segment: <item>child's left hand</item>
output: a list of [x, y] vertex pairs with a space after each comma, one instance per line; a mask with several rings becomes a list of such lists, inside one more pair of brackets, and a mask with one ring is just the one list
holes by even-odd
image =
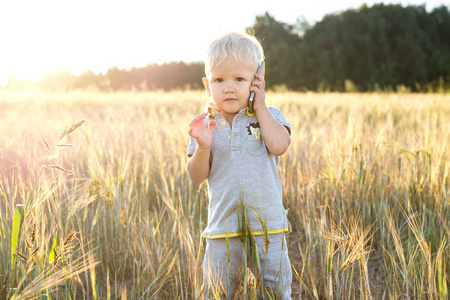
[[264, 76], [262, 75], [255, 74], [256, 79], [252, 82], [252, 86], [250, 88], [250, 92], [254, 92], [255, 94], [254, 98], [253, 107], [255, 112], [261, 107], [265, 106], [265, 83]]

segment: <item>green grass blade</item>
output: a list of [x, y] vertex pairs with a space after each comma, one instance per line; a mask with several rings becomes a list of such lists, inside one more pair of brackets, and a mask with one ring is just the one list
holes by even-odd
[[14, 263], [14, 259], [16, 251], [18, 245], [20, 232], [20, 228], [22, 223], [23, 209], [23, 205], [16, 205], [13, 221], [13, 228], [11, 240], [11, 267], [13, 268]]
[[53, 262], [55, 258], [55, 254], [57, 243], [57, 233], [56, 231], [52, 246], [49, 257], [49, 263], [53, 263]]

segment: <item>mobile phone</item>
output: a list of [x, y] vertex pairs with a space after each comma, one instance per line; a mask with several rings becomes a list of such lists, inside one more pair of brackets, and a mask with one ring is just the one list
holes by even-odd
[[[248, 104], [247, 114], [250, 116], [254, 116], [255, 114], [254, 110], [253, 109], [254, 92], [251, 92], [249, 100], [249, 106]], [[259, 75], [263, 72], [264, 68], [264, 61], [261, 61], [261, 63], [257, 72], [258, 76]]]

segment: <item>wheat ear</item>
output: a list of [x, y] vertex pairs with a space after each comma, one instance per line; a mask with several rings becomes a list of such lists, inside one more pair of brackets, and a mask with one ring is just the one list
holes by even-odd
[[60, 140], [77, 129], [78, 128], [82, 126], [85, 122], [85, 120], [83, 120], [75, 124], [71, 127], [63, 132], [60, 137]]
[[41, 135], [41, 138], [45, 145], [48, 151], [51, 151], [50, 145], [49, 144], [44, 137], [44, 136]]
[[67, 174], [68, 174], [72, 175], [76, 173], [73, 171], [68, 170], [61, 167], [57, 165], [45, 165], [44, 167], [49, 169], [53, 169], [61, 171]]

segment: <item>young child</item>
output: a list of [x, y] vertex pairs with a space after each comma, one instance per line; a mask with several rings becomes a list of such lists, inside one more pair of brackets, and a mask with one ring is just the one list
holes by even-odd
[[[255, 73], [264, 57], [262, 47], [255, 37], [235, 32], [229, 32], [215, 39], [208, 49], [205, 64], [206, 77], [202, 81], [211, 100], [207, 103], [206, 112], [197, 116], [190, 122], [187, 170], [192, 181], [198, 185], [207, 179], [209, 196], [208, 223], [203, 235], [206, 239], [202, 296], [208, 299], [218, 295], [231, 300], [241, 281], [246, 267], [250, 268], [257, 279], [263, 283], [266, 297], [276, 295], [277, 298], [290, 299], [292, 276], [285, 236], [291, 229], [286, 216], [287, 212], [282, 204], [281, 182], [277, 169], [279, 158], [287, 149], [290, 144], [290, 126], [278, 108], [267, 106], [265, 102], [265, 84], [264, 77]], [[254, 115], [246, 112], [251, 92], [255, 92], [254, 103]], [[244, 253], [243, 249], [248, 249], [252, 246], [257, 251], [260, 263], [258, 264], [255, 254]]]

